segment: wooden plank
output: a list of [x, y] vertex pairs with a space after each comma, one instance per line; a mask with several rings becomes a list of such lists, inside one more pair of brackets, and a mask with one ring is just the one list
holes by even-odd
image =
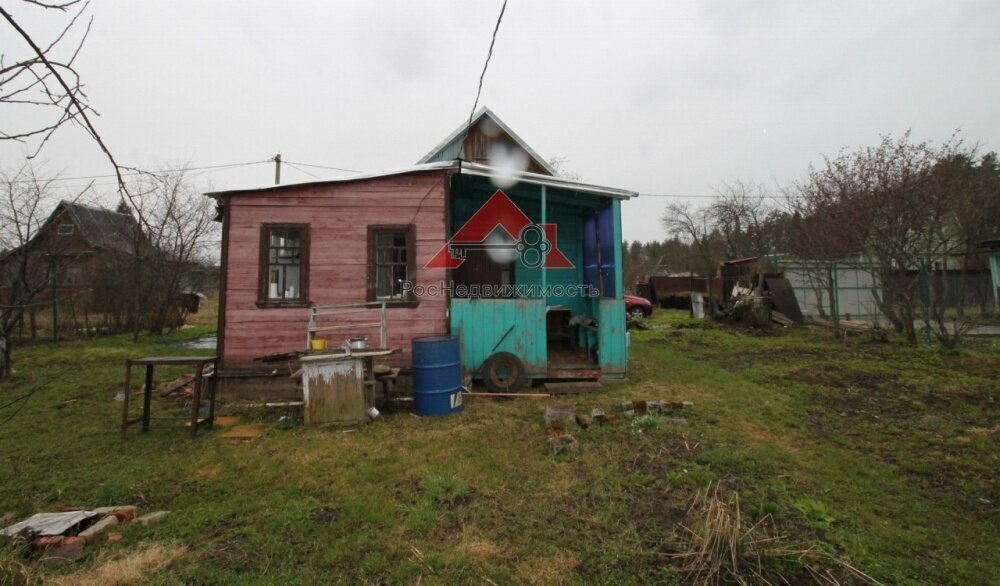
[[534, 398], [549, 397], [553, 395], [547, 393], [519, 393], [515, 392], [509, 393], [473, 392], [463, 392], [462, 396], [472, 396], [495, 397], [519, 397]]
[[[599, 382], [595, 380], [593, 381], [554, 382], [545, 382], [545, 389], [554, 395], [561, 394], [575, 394], [585, 392], [594, 392], [603, 390], [603, 385]], [[595, 371], [599, 377], [601, 372]]]
[[362, 359], [353, 360], [333, 360], [326, 362], [317, 361], [304, 363], [303, 391], [304, 397], [304, 420], [306, 424], [329, 423], [343, 423], [364, 420], [366, 408], [364, 396]]
[[780, 312], [776, 310], [772, 310], [771, 317], [772, 321], [784, 326], [792, 326], [796, 323]]
[[546, 372], [546, 378], [553, 381], [564, 380], [599, 380], [602, 375], [602, 371], [598, 369], [551, 369]]
[[184, 387], [193, 381], [196, 377], [192, 374], [186, 374], [177, 379], [169, 384], [164, 390], [160, 392], [160, 397], [167, 397], [182, 389]]
[[624, 373], [626, 369], [627, 357], [625, 306], [624, 301], [619, 299], [600, 299], [600, 311], [598, 333], [599, 360], [602, 372], [607, 373]]

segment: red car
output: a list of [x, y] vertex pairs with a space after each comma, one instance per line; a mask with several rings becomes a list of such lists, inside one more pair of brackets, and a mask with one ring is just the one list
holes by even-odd
[[653, 307], [650, 301], [644, 298], [636, 296], [626, 295], [624, 299], [626, 306], [626, 313], [630, 316], [634, 318], [649, 317], [653, 311]]

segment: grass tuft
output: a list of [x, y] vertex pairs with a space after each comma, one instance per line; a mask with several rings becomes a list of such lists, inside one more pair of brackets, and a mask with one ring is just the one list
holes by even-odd
[[696, 492], [684, 521], [679, 524], [680, 534], [676, 537], [683, 551], [666, 555], [679, 563], [679, 568], [689, 584], [737, 584], [743, 586], [754, 584], [798, 584], [807, 576], [819, 583], [833, 585], [842, 584], [842, 576], [849, 576], [853, 581], [869, 584], [882, 584], [845, 562], [815, 546], [800, 547], [790, 543], [779, 533], [772, 517], [769, 513], [754, 522], [742, 515], [738, 492], [731, 492], [728, 497], [720, 496], [720, 483]]
[[150, 544], [142, 547], [123, 556], [109, 557], [90, 568], [50, 579], [47, 583], [57, 586], [126, 586], [145, 583], [152, 574], [166, 567], [185, 552], [187, 548], [174, 544]]
[[450, 506], [460, 504], [465, 501], [469, 493], [469, 488], [464, 482], [452, 476], [442, 475], [429, 475], [422, 481], [421, 485], [425, 498], [438, 505]]

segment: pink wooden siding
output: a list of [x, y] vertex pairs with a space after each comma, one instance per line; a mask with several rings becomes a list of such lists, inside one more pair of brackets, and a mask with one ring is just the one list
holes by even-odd
[[[445, 197], [446, 171], [414, 173], [341, 183], [304, 185], [272, 191], [236, 193], [230, 197], [225, 309], [223, 369], [260, 368], [264, 365], [252, 361], [253, 357], [304, 349], [309, 312], [308, 308], [257, 308], [261, 224], [266, 223], [304, 223], [310, 225], [309, 300], [318, 305], [365, 302], [367, 293], [367, 225], [372, 224], [416, 224], [417, 284], [444, 283], [444, 269], [424, 269], [423, 265], [445, 242]], [[446, 298], [422, 298], [417, 308], [392, 308], [387, 312], [390, 346], [403, 348], [404, 354], [396, 362], [409, 363], [410, 342], [414, 337], [442, 334], [447, 331]], [[378, 345], [378, 330], [358, 331]], [[372, 321], [372, 315], [361, 313], [351, 316], [354, 321]], [[345, 331], [329, 335], [335, 343], [353, 332]]]

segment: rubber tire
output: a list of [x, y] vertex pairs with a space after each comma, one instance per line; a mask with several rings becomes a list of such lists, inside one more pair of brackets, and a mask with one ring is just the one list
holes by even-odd
[[635, 306], [628, 312], [630, 316], [635, 319], [647, 317], [645, 310], [639, 306]]
[[[517, 356], [508, 352], [499, 352], [490, 356], [483, 365], [482, 372], [482, 377], [484, 385], [489, 392], [510, 392], [520, 389], [526, 380], [524, 366]], [[511, 374], [508, 384], [498, 378], [498, 371], [499, 367], [506, 367]]]

